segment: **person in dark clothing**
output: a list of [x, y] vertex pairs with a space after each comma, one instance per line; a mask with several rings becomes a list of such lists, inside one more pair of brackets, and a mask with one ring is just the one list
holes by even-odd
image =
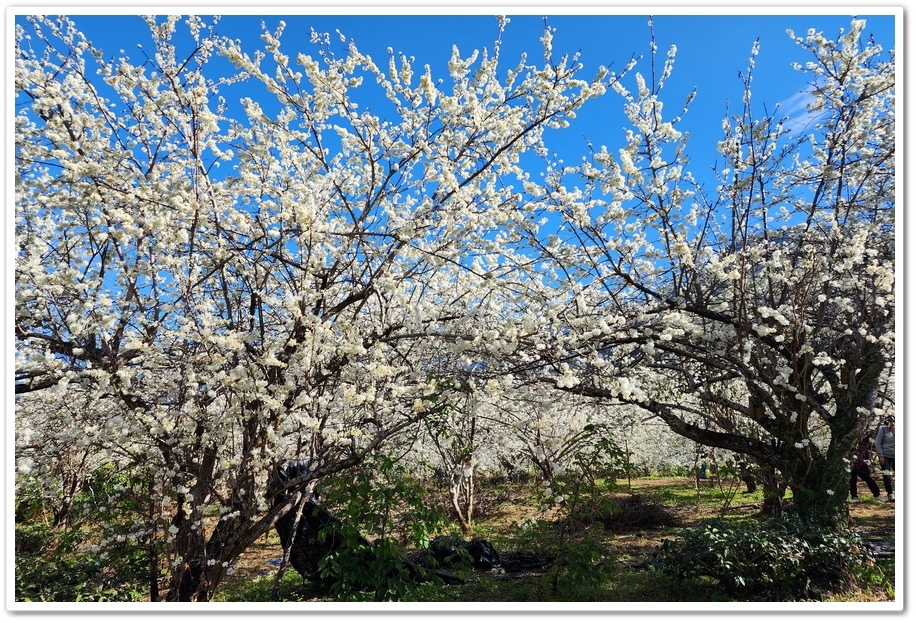
[[860, 443], [857, 449], [856, 457], [852, 465], [850, 484], [850, 491], [852, 502], [859, 502], [857, 490], [857, 481], [861, 478], [866, 484], [874, 497], [876, 501], [883, 501], [880, 496], [880, 490], [878, 485], [873, 478], [871, 474], [871, 440], [867, 435]]
[[882, 470], [883, 481], [888, 500], [894, 500], [893, 479], [895, 468], [895, 423], [894, 419], [890, 419], [878, 429], [875, 439], [875, 447]]

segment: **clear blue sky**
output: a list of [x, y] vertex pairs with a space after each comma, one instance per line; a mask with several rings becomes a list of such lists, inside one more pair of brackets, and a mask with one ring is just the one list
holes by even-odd
[[[758, 105], [788, 104], [806, 85], [807, 77], [791, 69], [791, 61], [805, 62], [811, 58], [786, 35], [787, 28], [802, 36], [812, 27], [833, 39], [849, 26], [851, 15], [838, 7], [833, 14], [813, 15], [753, 14], [655, 14], [654, 29], [662, 61], [671, 44], [677, 44], [678, 51], [674, 74], [665, 90], [666, 112], [676, 115], [689, 92], [696, 86], [698, 95], [681, 129], [691, 130], [694, 165], [707, 170], [715, 156], [711, 150], [721, 135], [721, 121], [730, 99], [735, 113], [740, 111], [742, 88], [739, 72], [745, 71], [754, 39], [762, 41], [753, 80]], [[388, 47], [416, 58], [417, 73], [429, 62], [434, 76], [444, 76], [453, 43], [464, 53], [492, 45], [498, 27], [493, 15], [310, 15], [292, 12], [272, 15], [240, 14], [223, 15], [217, 33], [240, 39], [249, 53], [260, 47], [261, 19], [272, 31], [281, 19], [287, 23], [282, 47], [293, 59], [297, 51], [315, 53], [307, 38], [311, 29], [332, 33], [339, 30], [385, 67]], [[634, 54], [645, 57], [636, 69], [647, 74], [650, 35], [647, 15], [629, 14], [548, 15], [548, 23], [555, 28], [554, 49], [556, 54], [580, 52], [587, 78], [601, 64], [620, 70]], [[587, 107], [560, 145], [563, 155], [584, 154], [586, 141], [614, 150], [622, 144], [621, 98], [611, 94]], [[73, 17], [88, 36], [111, 57], [123, 49], [138, 62], [143, 58], [136, 45], [148, 42], [147, 27], [138, 16], [77, 15]], [[531, 61], [540, 58], [540, 42], [544, 21], [543, 15], [510, 15], [511, 21], [503, 38], [502, 54], [506, 68], [515, 65], [522, 51], [528, 51]], [[894, 15], [859, 15], [868, 21], [866, 31], [887, 49], [894, 48]], [[657, 9], [648, 4], [646, 13]]]

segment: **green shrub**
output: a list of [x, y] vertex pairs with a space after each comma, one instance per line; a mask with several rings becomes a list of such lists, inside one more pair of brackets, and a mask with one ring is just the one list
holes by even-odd
[[550, 589], [549, 595], [568, 601], [587, 601], [595, 599], [601, 593], [603, 585], [609, 580], [618, 567], [614, 561], [610, 551], [603, 543], [586, 532], [574, 540], [568, 540], [562, 544], [561, 554], [543, 577], [541, 582], [543, 587]]
[[868, 551], [854, 532], [845, 528], [828, 530], [821, 524], [804, 523], [793, 517], [756, 522], [736, 523], [717, 520], [698, 527], [681, 530], [681, 541], [665, 540], [653, 555], [650, 563], [654, 568], [686, 578], [709, 577], [716, 579], [730, 595], [742, 599], [791, 600], [808, 598], [821, 591], [846, 588], [855, 584], [856, 575], [869, 566], [871, 561]]
[[693, 466], [674, 465], [676, 466], [669, 466], [659, 469], [657, 476], [661, 477], [676, 478], [692, 478], [696, 475]]
[[[97, 554], [74, 551], [68, 546], [51, 544], [48, 534], [38, 534], [34, 526], [16, 526], [15, 599], [21, 602], [89, 602], [140, 601], [146, 594], [147, 571], [149, 566], [147, 552], [136, 549], [119, 552], [120, 556], [103, 559]], [[45, 543], [46, 549], [36, 549], [36, 544]]]
[[[344, 537], [343, 546], [320, 562], [319, 567], [322, 578], [329, 584], [329, 592], [336, 601], [400, 601], [411, 598], [418, 585], [426, 581], [435, 581], [436, 577], [406, 563], [396, 542], [390, 538], [380, 538], [369, 544], [352, 541]], [[344, 533], [350, 532], [349, 528], [343, 528]]]
[[129, 470], [111, 464], [99, 468], [90, 475], [85, 488], [76, 495], [64, 522], [56, 527], [42, 520], [40, 510], [23, 494], [17, 501], [18, 520], [15, 527], [15, 592], [17, 601], [139, 601], [150, 594], [151, 559], [149, 524], [142, 515], [146, 483]]
[[418, 549], [429, 545], [431, 535], [446, 523], [441, 510], [427, 506], [424, 499], [425, 490], [417, 480], [411, 477], [396, 459], [386, 456], [378, 456], [367, 462], [359, 469], [326, 482], [327, 504], [335, 509], [342, 523], [327, 526], [318, 536], [323, 539], [337, 538], [342, 545], [319, 563], [319, 571], [333, 598], [340, 600], [369, 599], [379, 601], [399, 601], [409, 598], [420, 583], [438, 578], [404, 562], [399, 540]]

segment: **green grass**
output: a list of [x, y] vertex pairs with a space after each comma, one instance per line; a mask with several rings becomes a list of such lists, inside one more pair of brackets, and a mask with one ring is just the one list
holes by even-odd
[[730, 507], [761, 503], [763, 499], [763, 494], [761, 488], [753, 493], [744, 493], [743, 486], [731, 492], [731, 496], [727, 496], [728, 486], [721, 487], [710, 481], [702, 481], [698, 493], [692, 479], [686, 479], [682, 482], [662, 485], [654, 484], [652, 479], [640, 479], [633, 482], [633, 490], [646, 494], [661, 503], [674, 506], [697, 506], [706, 512], [714, 513], [720, 510], [728, 500]]
[[292, 570], [284, 574], [277, 592], [277, 600], [274, 595], [275, 579], [274, 575], [260, 577], [244, 583], [234, 583], [228, 580], [214, 598], [215, 602], [276, 602], [300, 602], [321, 599], [324, 594], [314, 584], [304, 581], [299, 574]]
[[654, 571], [636, 571], [629, 569], [620, 569], [614, 573], [608, 581], [597, 589], [593, 589], [560, 593], [541, 577], [530, 577], [518, 579], [483, 578], [462, 586], [425, 586], [417, 596], [417, 601], [430, 602], [466, 602], [471, 603], [494, 602], [594, 602], [617, 603], [644, 602], [728, 602], [728, 598], [716, 586], [713, 581], [690, 581], [678, 580]]

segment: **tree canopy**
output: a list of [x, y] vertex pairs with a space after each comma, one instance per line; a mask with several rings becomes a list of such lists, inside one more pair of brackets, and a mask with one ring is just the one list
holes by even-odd
[[[381, 66], [351, 43], [315, 34], [309, 52], [288, 50], [281, 29], [264, 32], [260, 49], [218, 36], [202, 18], [147, 17], [155, 48], [141, 62], [97, 48], [66, 18], [29, 17], [15, 30], [15, 233], [17, 448], [21, 479], [49, 470], [34, 448], [54, 436], [143, 476], [162, 509], [137, 528], [135, 538], [156, 533], [171, 554], [169, 600], [209, 600], [229, 564], [323, 477], [350, 469], [375, 452], [448, 426], [461, 439], [486, 434], [470, 417], [476, 413], [543, 461], [576, 436], [569, 404], [661, 419], [675, 434], [751, 458], [791, 489], [800, 508], [836, 516], [845, 499], [848, 455], [866, 427], [893, 411], [895, 336], [895, 55], [862, 36], [866, 23], [857, 19], [835, 40], [813, 31], [796, 39], [811, 83], [808, 126], [792, 129], [750, 97], [755, 55], [751, 56], [739, 110], [723, 120], [715, 187], [699, 183], [692, 174], [687, 136], [661, 103], [665, 82], [674, 69], [674, 55], [583, 78], [578, 57], [555, 52], [549, 26], [531, 57], [504, 59], [498, 36], [491, 48], [464, 56], [456, 49], [447, 67], [418, 69], [402, 55]], [[590, 99], [619, 97], [631, 126], [620, 148], [600, 147], [571, 165], [553, 157], [549, 142]], [[274, 497], [270, 475], [291, 456], [312, 456], [313, 471], [282, 484], [293, 495]], [[462, 472], [475, 465], [465, 447], [439, 445], [444, 460]], [[229, 103], [222, 91], [237, 84], [257, 84], [266, 96]], [[386, 103], [383, 113], [370, 110], [358, 95], [371, 87]], [[178, 29], [191, 34], [192, 50], [175, 46]]]

